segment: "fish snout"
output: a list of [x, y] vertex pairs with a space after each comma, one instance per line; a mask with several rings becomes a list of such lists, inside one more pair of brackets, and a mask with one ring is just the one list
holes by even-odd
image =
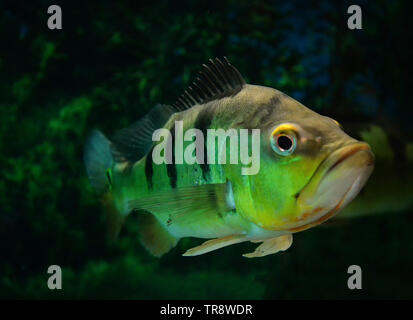
[[367, 181], [373, 171], [375, 159], [370, 147], [367, 143], [357, 141], [345, 145], [332, 152], [320, 165], [308, 183], [297, 196], [297, 203], [301, 213], [298, 220], [302, 222], [289, 230], [293, 231], [300, 231], [321, 223], [335, 215], [351, 201], [356, 197]]

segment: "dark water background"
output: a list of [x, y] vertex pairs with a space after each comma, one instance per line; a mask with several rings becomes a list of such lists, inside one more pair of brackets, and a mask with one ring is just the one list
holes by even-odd
[[[244, 299], [413, 298], [413, 241], [411, 237], [413, 221], [409, 212], [357, 218], [338, 226], [315, 228], [296, 235], [292, 247], [286, 252], [254, 260], [244, 259], [240, 254], [254, 250], [255, 244], [240, 244], [194, 258], [181, 257], [181, 253], [202, 240], [185, 239], [162, 259], [153, 258], [139, 245], [133, 217], [128, 221], [117, 243], [110, 243], [107, 238], [103, 211], [88, 182], [82, 160], [83, 145], [88, 132], [97, 127], [108, 134], [135, 121], [157, 103], [172, 103], [190, 82], [202, 63], [213, 57], [227, 56], [250, 83], [275, 87], [321, 113], [332, 116], [341, 122], [378, 122], [394, 128], [401, 137], [411, 141], [412, 133], [411, 88], [406, 85], [411, 75], [412, 8], [408, 1], [183, 1], [74, 1], [0, 1], [0, 298], [73, 298], [168, 299], [173, 298]], [[46, 286], [48, 265], [59, 264], [63, 270], [63, 290], [50, 291]], [[361, 265], [363, 272], [363, 290], [348, 290], [347, 285], [347, 267], [354, 264]], [[351, 4], [359, 4], [363, 11], [363, 30], [347, 29], [347, 7]], [[47, 29], [47, 7], [52, 4], [61, 5], [63, 13], [63, 30]]]

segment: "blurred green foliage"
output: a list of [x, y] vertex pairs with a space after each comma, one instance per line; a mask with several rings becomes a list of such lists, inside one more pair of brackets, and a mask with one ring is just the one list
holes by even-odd
[[[330, 2], [322, 1], [316, 6], [302, 2], [244, 1], [146, 2], [124, 1], [59, 1], [63, 14], [63, 30], [47, 30], [47, 1], [1, 4], [0, 21], [0, 186], [0, 298], [96, 298], [143, 299], [194, 298], [198, 299], [351, 298], [412, 298], [413, 246], [409, 236], [411, 216], [365, 218], [333, 230], [321, 227], [297, 235], [292, 248], [288, 252], [252, 261], [242, 258], [241, 254], [253, 249], [251, 244], [238, 245], [196, 258], [184, 258], [179, 254], [201, 240], [185, 239], [162, 259], [153, 258], [138, 244], [134, 217], [129, 218], [118, 242], [111, 243], [106, 239], [105, 220], [99, 202], [88, 183], [82, 160], [83, 145], [88, 132], [96, 127], [109, 134], [135, 121], [157, 103], [171, 103], [190, 82], [202, 63], [213, 57], [226, 55], [250, 83], [272, 86], [291, 95], [316, 110], [350, 119], [372, 119], [386, 115], [407, 135], [410, 104], [404, 82], [409, 74], [404, 70], [410, 59], [405, 39], [408, 8], [407, 2], [392, 1], [361, 2], [365, 7], [364, 30], [352, 32], [346, 29], [347, 1]], [[347, 290], [347, 266], [360, 263], [365, 269], [365, 287], [361, 293]], [[49, 291], [46, 286], [48, 265], [57, 264], [63, 268], [63, 291]]]

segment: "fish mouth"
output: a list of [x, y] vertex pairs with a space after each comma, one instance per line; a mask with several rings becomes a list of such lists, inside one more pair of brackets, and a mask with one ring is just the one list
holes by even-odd
[[373, 170], [375, 158], [368, 144], [363, 142], [354, 142], [335, 150], [324, 159], [308, 182], [296, 196], [297, 205], [300, 213], [295, 219], [295, 221], [287, 227], [288, 231], [293, 232], [301, 231], [322, 223], [335, 215], [351, 201], [355, 198], [367, 181]]

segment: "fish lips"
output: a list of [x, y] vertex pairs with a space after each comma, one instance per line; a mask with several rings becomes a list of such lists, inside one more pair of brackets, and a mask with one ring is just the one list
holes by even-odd
[[297, 224], [288, 230], [296, 232], [310, 228], [327, 220], [335, 215], [351, 201], [355, 198], [367, 181], [371, 174], [374, 168], [375, 157], [371, 150], [369, 145], [363, 142], [355, 142], [340, 148], [331, 153], [319, 166], [307, 184], [297, 195], [297, 204], [300, 209], [301, 214], [297, 219]]

